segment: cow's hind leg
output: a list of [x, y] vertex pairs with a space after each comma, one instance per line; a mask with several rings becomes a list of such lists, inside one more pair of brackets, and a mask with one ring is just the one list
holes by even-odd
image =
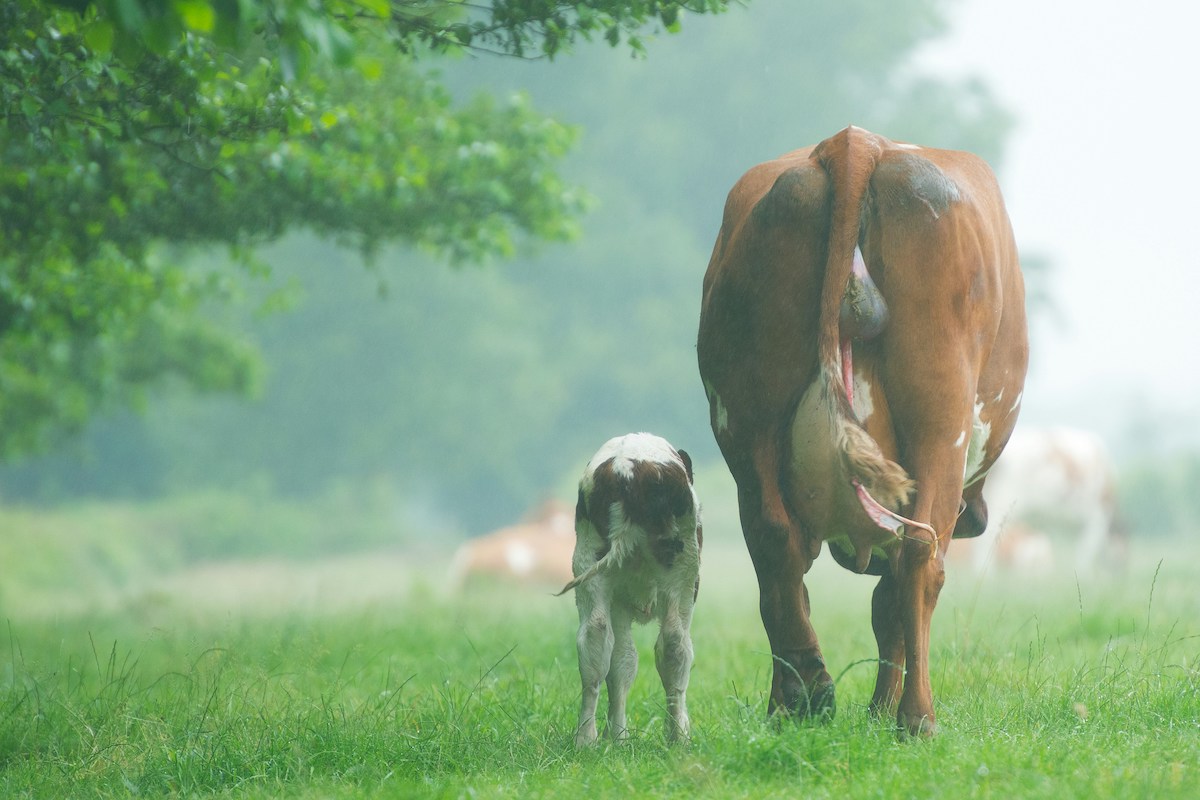
[[932, 736], [937, 730], [930, 676], [929, 647], [932, 616], [944, 581], [944, 546], [923, 530], [902, 544], [900, 556], [899, 582], [900, 613], [902, 618], [907, 671], [897, 713], [897, 724], [902, 733], [920, 737]]
[[577, 592], [581, 621], [577, 638], [577, 647], [582, 690], [579, 720], [575, 736], [576, 746], [586, 746], [597, 740], [596, 714], [600, 689], [609, 671], [614, 644], [614, 635], [607, 606], [601, 603], [591, 607]]
[[690, 723], [686, 702], [686, 694], [693, 658], [693, 649], [690, 634], [691, 609], [690, 604], [683, 608], [670, 604], [661, 619], [660, 633], [655, 646], [656, 666], [664, 688], [666, 704], [666, 737], [669, 742], [685, 739], [690, 735]]
[[[889, 612], [899, 617], [903, 634], [903, 649], [906, 670], [897, 711], [897, 723], [901, 733], [921, 737], [931, 736], [936, 732], [929, 659], [931, 621], [945, 578], [944, 555], [953, 531], [961, 497], [962, 455], [948, 458], [927, 443], [915, 449], [917, 453], [933, 455], [917, 457], [914, 471], [919, 488], [912, 515], [913, 519], [926, 522], [937, 532], [936, 536], [925, 530], [908, 527], [893, 559], [894, 589], [891, 594], [896, 603]], [[894, 641], [894, 630], [885, 624], [881, 650], [887, 644], [899, 651], [899, 644]], [[882, 594], [878, 599], [881, 605], [887, 597]]]
[[757, 448], [755, 470], [736, 474], [739, 490], [739, 506], [743, 531], [759, 582], [761, 615], [770, 644], [773, 660], [773, 680], [768, 709], [770, 713], [784, 712], [801, 716], [831, 717], [835, 708], [834, 685], [826, 669], [815, 632], [811, 625], [808, 592], [803, 580], [817, 552], [811, 552], [796, 522], [786, 509], [775, 478], [779, 473], [776, 451], [769, 447]]
[[882, 576], [872, 595], [871, 620], [879, 651], [879, 661], [876, 685], [869, 708], [872, 715], [884, 718], [894, 714], [901, 694], [905, 663], [905, 645], [903, 620], [900, 611], [899, 586], [890, 569]]
[[613, 643], [610, 666], [607, 676], [608, 705], [607, 735], [616, 740], [625, 739], [628, 734], [626, 722], [626, 699], [638, 671], [638, 654], [632, 635], [632, 617], [628, 611], [618, 604], [612, 609], [611, 620]]

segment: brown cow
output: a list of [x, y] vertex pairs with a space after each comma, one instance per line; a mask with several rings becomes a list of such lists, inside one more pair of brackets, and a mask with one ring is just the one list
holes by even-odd
[[544, 503], [521, 523], [505, 527], [463, 543], [456, 551], [449, 570], [448, 583], [452, 590], [461, 590], [476, 578], [495, 579], [515, 586], [538, 587], [560, 586], [572, 577], [571, 559], [574, 546], [574, 525], [571, 507], [561, 501], [551, 500]]
[[820, 143], [750, 169], [731, 190], [705, 281], [698, 339], [698, 363], [710, 404], [712, 430], [738, 487], [741, 523], [760, 586], [760, 609], [774, 659], [770, 711], [832, 715], [835, 692], [809, 618], [809, 598], [803, 579], [825, 540], [841, 565], [881, 577], [872, 599], [872, 620], [881, 660], [870, 710], [877, 715], [896, 713], [900, 731], [925, 736], [936, 731], [929, 671], [930, 620], [944, 579], [943, 559], [951, 535], [977, 536], [986, 525], [983, 480], [1015, 425], [1027, 364], [1024, 289], [1010, 223], [993, 173], [972, 154], [900, 144], [852, 126]]

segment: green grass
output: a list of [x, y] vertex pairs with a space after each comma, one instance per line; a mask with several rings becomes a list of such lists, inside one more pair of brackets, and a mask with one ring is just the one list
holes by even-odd
[[[578, 751], [571, 744], [578, 699], [572, 600], [494, 586], [451, 598], [438, 587], [443, 562], [418, 561], [398, 570], [395, 591], [347, 605], [329, 599], [373, 578], [358, 561], [332, 571], [320, 592], [299, 602], [241, 607], [173, 595], [169, 586], [91, 609], [64, 594], [59, 610], [5, 593], [0, 672], [0, 797], [382, 797], [922, 797], [1194, 797], [1200, 782], [1200, 600], [1192, 570], [1196, 548], [1145, 549], [1120, 581], [976, 579], [952, 572], [934, 621], [933, 680], [941, 733], [933, 742], [900, 742], [889, 724], [871, 720], [865, 708], [875, 679], [869, 617], [871, 580], [841, 572], [823, 556], [811, 578], [814, 620], [838, 688], [838, 716], [824, 726], [766, 720], [769, 662], [749, 560], [738, 543], [714, 537], [707, 552], [693, 633], [697, 655], [688, 699], [694, 727], [691, 745], [670, 750], [662, 742], [663, 707], [652, 655], [653, 629], [639, 629], [641, 671], [630, 699], [631, 742]], [[11, 554], [4, 571], [19, 573], [20, 554]]]

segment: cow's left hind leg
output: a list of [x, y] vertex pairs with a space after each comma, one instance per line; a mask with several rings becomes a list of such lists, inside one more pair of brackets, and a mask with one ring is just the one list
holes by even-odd
[[664, 688], [666, 703], [666, 737], [668, 741], [686, 739], [690, 733], [690, 723], [686, 702], [686, 692], [694, 656], [692, 642], [690, 636], [691, 606], [681, 608], [671, 605], [662, 616], [659, 636], [655, 645], [656, 666]]
[[772, 682], [768, 705], [768, 714], [783, 714], [822, 719], [831, 717], [835, 710], [835, 689], [826, 667], [810, 617], [809, 594], [803, 580], [819, 550], [819, 540], [815, 551], [789, 511], [781, 492], [779, 480], [781, 469], [778, 432], [771, 432], [756, 442], [744, 458], [726, 456], [738, 487], [739, 512], [745, 541], [758, 579], [760, 613], [771, 649], [772, 662]]
[[869, 708], [871, 714], [883, 718], [894, 715], [901, 693], [906, 659], [903, 620], [900, 611], [899, 587], [889, 564], [889, 571], [882, 576], [872, 595], [872, 626], [878, 646], [879, 660], [876, 685]]

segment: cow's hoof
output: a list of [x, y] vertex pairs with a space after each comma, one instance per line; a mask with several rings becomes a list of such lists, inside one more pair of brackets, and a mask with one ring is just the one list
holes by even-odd
[[873, 699], [868, 706], [868, 715], [871, 719], [886, 722], [896, 717], [896, 702], [878, 701]]
[[914, 740], [928, 740], [935, 736], [939, 730], [935, 720], [930, 716], [926, 715], [920, 716], [905, 714], [901, 712], [897, 718], [898, 736], [903, 741]]
[[835, 716], [836, 706], [835, 690], [833, 682], [827, 679], [815, 684], [810, 692], [806, 684], [799, 682], [785, 689], [784, 712], [799, 719], [814, 719], [818, 721], [827, 721]]

